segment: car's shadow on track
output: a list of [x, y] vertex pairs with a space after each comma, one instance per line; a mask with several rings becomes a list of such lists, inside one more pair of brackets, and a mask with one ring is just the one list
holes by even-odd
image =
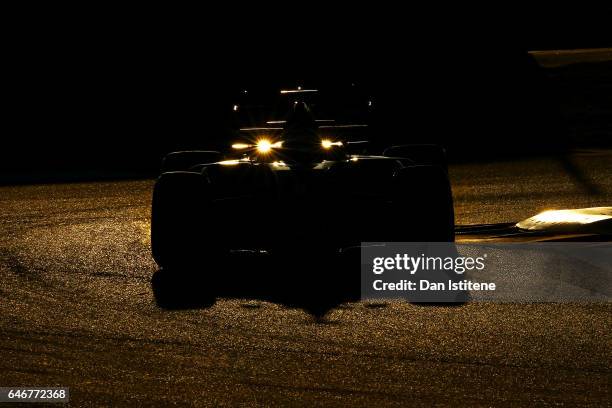
[[[206, 265], [192, 265], [169, 269], [160, 269], [154, 273], [151, 283], [156, 303], [161, 308], [168, 310], [203, 309], [213, 306], [217, 298], [233, 298], [257, 300], [271, 302], [288, 307], [302, 309], [318, 319], [331, 310], [345, 303], [359, 301], [361, 293], [359, 267], [360, 258], [352, 256], [321, 259], [287, 258], [274, 262], [246, 258]], [[422, 306], [438, 306], [453, 307], [467, 303], [467, 297], [465, 301], [450, 303], [417, 303]], [[380, 307], [385, 303], [374, 303]]]
[[273, 262], [250, 259], [246, 258], [204, 266], [193, 265], [169, 269], [161, 269], [154, 273], [151, 283], [156, 302], [159, 307], [169, 310], [204, 308], [212, 306], [217, 298], [240, 298], [267, 301], [290, 307], [301, 308], [315, 316], [322, 316], [327, 312], [343, 303], [358, 300], [360, 295], [359, 259], [314, 260], [310, 259], [285, 259]]

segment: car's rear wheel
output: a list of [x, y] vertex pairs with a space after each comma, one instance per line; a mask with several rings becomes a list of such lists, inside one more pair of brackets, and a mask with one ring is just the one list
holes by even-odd
[[454, 242], [455, 236], [454, 227], [454, 208], [451, 188], [447, 173], [439, 166], [418, 165], [403, 168], [394, 174], [394, 186], [392, 194], [393, 210], [389, 213], [397, 221], [396, 225], [399, 229], [394, 235], [395, 241], [444, 242]]
[[[199, 285], [203, 296], [213, 296], [215, 270], [219, 264], [223, 251], [219, 237], [215, 234], [217, 222], [216, 218], [210, 216], [210, 205], [212, 198], [210, 185], [201, 174], [188, 172], [169, 172], [161, 175], [157, 181], [154, 189], [151, 220], [151, 245], [153, 257], [158, 265], [164, 270], [172, 273], [174, 278]], [[175, 280], [172, 286], [181, 287]]]
[[[455, 239], [454, 210], [451, 188], [447, 173], [438, 166], [411, 166], [399, 170], [395, 176], [396, 189], [393, 216], [400, 220], [397, 224], [397, 241], [428, 242], [446, 242], [453, 243]], [[448, 291], [437, 294], [436, 305], [450, 306], [465, 303], [469, 297], [467, 292]], [[439, 270], [428, 271], [429, 278], [437, 282], [458, 281], [463, 277], [451, 271]], [[444, 256], [454, 257], [458, 255], [453, 245], [447, 246], [425, 246], [435, 253], [443, 248]], [[422, 303], [423, 292], [408, 293], [408, 301]]]

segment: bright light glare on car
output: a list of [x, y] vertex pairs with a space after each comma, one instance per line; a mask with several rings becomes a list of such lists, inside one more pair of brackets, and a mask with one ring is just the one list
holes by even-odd
[[268, 139], [261, 139], [257, 141], [256, 146], [258, 153], [265, 154], [266, 154], [272, 151], [273, 149], [277, 149], [282, 147], [282, 141], [275, 142], [273, 143]]
[[252, 147], [252, 145], [243, 143], [236, 143], [232, 145], [232, 148], [235, 149], [239, 150], [246, 149]]
[[260, 139], [262, 140], [257, 141], [257, 151], [260, 153], [269, 153], [272, 149], [272, 144], [269, 140], [265, 139]]
[[334, 146], [341, 146], [343, 145], [342, 142], [338, 141], [339, 142], [332, 142], [331, 140], [327, 139], [323, 139], [321, 142], [322, 147], [325, 149], [330, 149]]
[[240, 164], [242, 162], [239, 160], [226, 160], [218, 162], [218, 164], [225, 166], [232, 166]]
[[235, 159], [225, 160], [217, 162], [217, 164], [224, 166], [233, 166], [238, 165], [242, 163], [247, 163], [251, 162], [251, 159], [247, 157], [244, 157], [240, 159]]

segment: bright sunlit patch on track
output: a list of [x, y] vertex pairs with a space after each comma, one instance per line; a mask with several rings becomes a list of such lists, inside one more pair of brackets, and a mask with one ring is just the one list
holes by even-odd
[[522, 229], [536, 231], [554, 230], [565, 229], [563, 230], [579, 229], [597, 225], [600, 229], [612, 231], [612, 207], [594, 207], [592, 208], [557, 210], [548, 210], [520, 222], [516, 226]]
[[553, 223], [573, 223], [586, 224], [603, 220], [612, 218], [612, 217], [601, 214], [587, 214], [572, 210], [565, 210], [555, 211], [551, 210], [539, 214], [533, 218], [535, 221]]

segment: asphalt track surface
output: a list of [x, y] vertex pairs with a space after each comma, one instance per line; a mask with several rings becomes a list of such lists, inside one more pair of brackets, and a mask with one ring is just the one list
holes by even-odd
[[[373, 304], [345, 303], [319, 321], [300, 309], [252, 299], [219, 299], [213, 307], [170, 311], [156, 306], [150, 281], [157, 268], [149, 254], [149, 217], [152, 180], [106, 183], [0, 187], [0, 386], [70, 386], [73, 406], [147, 405], [248, 406], [463, 406], [610, 406], [612, 328], [610, 303], [501, 304], [472, 302], [458, 307], [421, 306], [399, 302]], [[458, 225], [513, 222], [545, 209], [611, 205], [612, 201], [612, 155], [600, 152], [582, 152], [571, 157], [572, 169], [557, 159], [534, 159], [493, 164], [468, 164], [451, 166]]]

